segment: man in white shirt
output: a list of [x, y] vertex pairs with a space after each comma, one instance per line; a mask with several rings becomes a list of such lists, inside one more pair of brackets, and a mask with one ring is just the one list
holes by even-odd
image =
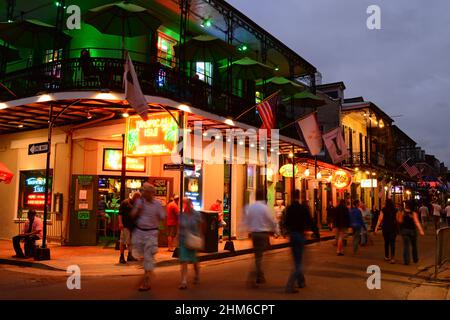
[[[13, 243], [14, 249], [16, 253], [15, 258], [23, 258], [30, 257], [34, 256], [34, 249], [35, 241], [42, 238], [43, 232], [43, 225], [42, 220], [38, 217], [36, 217], [36, 210], [30, 209], [27, 215], [28, 219], [23, 226], [22, 233], [14, 237], [13, 238]], [[23, 239], [24, 243], [25, 255], [21, 248], [20, 243]]]
[[255, 255], [255, 271], [249, 275], [249, 284], [256, 287], [258, 284], [262, 284], [266, 282], [262, 268], [262, 260], [264, 251], [265, 251], [270, 243], [269, 242], [270, 233], [275, 231], [276, 224], [273, 218], [273, 215], [264, 200], [264, 193], [259, 189], [256, 194], [256, 199], [257, 201], [248, 207], [245, 218], [245, 224], [250, 232], [253, 243]]
[[435, 203], [432, 203], [433, 209], [433, 213], [435, 228], [436, 230], [439, 229], [440, 222], [441, 218], [442, 208], [437, 202], [433, 202]]
[[447, 224], [450, 228], [450, 203], [448, 203], [448, 204], [445, 208], [446, 217], [447, 221]]
[[427, 206], [426, 207], [424, 203], [423, 202], [419, 209], [419, 212], [422, 224], [426, 230], [429, 214], [429, 210]]

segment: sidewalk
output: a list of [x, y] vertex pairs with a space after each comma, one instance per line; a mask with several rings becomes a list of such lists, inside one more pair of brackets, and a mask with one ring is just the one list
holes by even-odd
[[[17, 259], [11, 257], [15, 254], [12, 246], [12, 242], [8, 240], [0, 240], [0, 264], [4, 264], [58, 271], [66, 271], [68, 266], [73, 265], [78, 265], [84, 274], [91, 275], [107, 275], [111, 274], [124, 275], [133, 275], [142, 273], [142, 267], [139, 262], [131, 263], [124, 265], [118, 263], [119, 257], [119, 251], [112, 248], [105, 248], [98, 246], [82, 246], [78, 247], [49, 244], [51, 251], [51, 260], [47, 261], [35, 261], [32, 259]], [[250, 239], [233, 241], [235, 249], [234, 253], [224, 250], [225, 242], [219, 243], [219, 251], [214, 253], [199, 253], [200, 261], [214, 260], [252, 253], [252, 243]], [[155, 257], [158, 266], [169, 266], [179, 264], [178, 259], [172, 257], [172, 252], [168, 252], [166, 248], [160, 248]], [[280, 238], [276, 239], [272, 237], [270, 241], [271, 245], [269, 250], [279, 249], [289, 246], [288, 239]], [[321, 240], [329, 240], [334, 238], [333, 234], [329, 231], [321, 230]], [[310, 232], [307, 236], [307, 243], [317, 242], [317, 239], [312, 239]]]

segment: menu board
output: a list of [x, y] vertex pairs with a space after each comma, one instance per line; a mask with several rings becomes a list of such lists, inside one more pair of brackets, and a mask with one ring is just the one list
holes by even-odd
[[155, 198], [159, 200], [162, 204], [164, 206], [165, 206], [168, 200], [169, 192], [169, 180], [164, 178], [152, 178], [152, 177], [148, 179], [148, 182], [154, 185], [156, 190]]

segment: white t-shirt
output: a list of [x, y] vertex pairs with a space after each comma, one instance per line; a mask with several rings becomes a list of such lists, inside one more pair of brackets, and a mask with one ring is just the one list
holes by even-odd
[[429, 215], [429, 211], [427, 207], [425, 206], [421, 206], [419, 209], [420, 215], [423, 217], [425, 217]]
[[436, 216], [440, 216], [442, 211], [442, 207], [438, 204], [433, 204], [433, 215]]
[[447, 205], [445, 209], [446, 215], [448, 217], [450, 217], [450, 205]]

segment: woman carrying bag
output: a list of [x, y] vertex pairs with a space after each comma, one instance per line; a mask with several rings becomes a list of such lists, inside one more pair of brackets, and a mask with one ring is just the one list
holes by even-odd
[[410, 244], [412, 248], [413, 263], [417, 263], [419, 259], [418, 257], [417, 240], [417, 230], [419, 231], [420, 235], [424, 236], [424, 232], [419, 220], [418, 215], [414, 210], [414, 206], [412, 201], [405, 201], [405, 208], [402, 213], [397, 215], [397, 220], [400, 226], [400, 232], [403, 239], [403, 254], [404, 264], [407, 265], [410, 263]]
[[187, 283], [188, 263], [193, 263], [195, 272], [194, 284], [199, 283], [199, 266], [197, 256], [197, 251], [203, 248], [203, 237], [201, 234], [201, 226], [202, 218], [200, 213], [194, 210], [192, 202], [190, 198], [183, 198], [183, 209], [179, 219], [179, 257], [181, 264], [181, 283], [179, 287], [182, 290], [187, 289]]

